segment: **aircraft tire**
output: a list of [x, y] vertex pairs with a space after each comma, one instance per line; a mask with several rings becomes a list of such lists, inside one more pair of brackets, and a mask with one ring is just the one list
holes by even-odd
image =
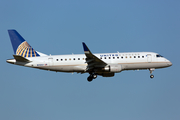
[[151, 80], [153, 77], [154, 79], [154, 75], [150, 75]]
[[90, 76], [87, 78], [88, 82], [91, 82], [93, 79], [94, 78]]
[[93, 76], [93, 79], [96, 79], [97, 77], [97, 75], [95, 73]]

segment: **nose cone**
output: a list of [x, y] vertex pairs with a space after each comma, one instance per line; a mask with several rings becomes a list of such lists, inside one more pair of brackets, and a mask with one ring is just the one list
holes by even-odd
[[169, 61], [167, 62], [168, 66], [172, 66], [172, 63]]

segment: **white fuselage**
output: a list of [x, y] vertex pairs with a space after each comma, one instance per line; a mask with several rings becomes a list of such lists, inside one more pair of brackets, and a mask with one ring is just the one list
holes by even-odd
[[84, 73], [88, 73], [91, 75], [86, 79], [90, 82], [94, 79], [96, 79], [98, 75], [105, 77], [113, 77], [115, 74], [120, 72], [124, 70], [132, 70], [145, 69], [149, 69], [150, 73], [150, 78], [152, 78], [155, 76], [151, 74], [155, 69], [160, 68], [168, 67], [172, 65], [172, 63], [168, 60], [162, 56], [156, 53], [152, 52], [143, 52], [115, 53], [107, 53], [93, 54], [84, 42], [82, 42], [83, 50], [84, 50], [84, 54], [60, 55], [51, 55], [49, 56], [47, 55], [34, 50], [16, 30], [8, 30], [8, 31], [14, 52], [14, 56], [13, 54], [14, 59], [8, 59], [7, 62], [13, 64], [29, 67], [46, 70], [60, 72], [71, 72]]
[[[108, 64], [109, 65], [118, 64], [122, 66], [122, 70], [128, 70], [145, 69], [149, 69], [153, 68], [154, 69], [168, 67], [172, 65], [172, 64], [170, 61], [163, 57], [158, 55], [157, 53], [149, 52], [131, 52], [127, 53], [111, 53], [93, 54], [97, 57]], [[85, 73], [87, 69], [86, 56], [83, 54], [74, 54], [70, 55], [58, 55], [46, 56], [36, 57], [32, 57], [26, 58], [31, 61], [33, 61], [28, 63], [20, 62], [16, 62], [16, 60], [14, 59], [7, 60], [7, 62], [19, 65], [41, 69], [53, 71], [62, 72], [76, 72]]]

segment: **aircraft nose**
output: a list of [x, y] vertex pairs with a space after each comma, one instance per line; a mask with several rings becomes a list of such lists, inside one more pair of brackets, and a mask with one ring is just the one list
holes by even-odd
[[169, 61], [168, 64], [168, 66], [172, 66], [172, 62]]

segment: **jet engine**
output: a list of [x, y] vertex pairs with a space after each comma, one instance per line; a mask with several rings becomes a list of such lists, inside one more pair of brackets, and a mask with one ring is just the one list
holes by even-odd
[[117, 73], [122, 71], [122, 66], [118, 64], [114, 64], [116, 65], [109, 65], [105, 67], [104, 66], [104, 71], [109, 72]]

